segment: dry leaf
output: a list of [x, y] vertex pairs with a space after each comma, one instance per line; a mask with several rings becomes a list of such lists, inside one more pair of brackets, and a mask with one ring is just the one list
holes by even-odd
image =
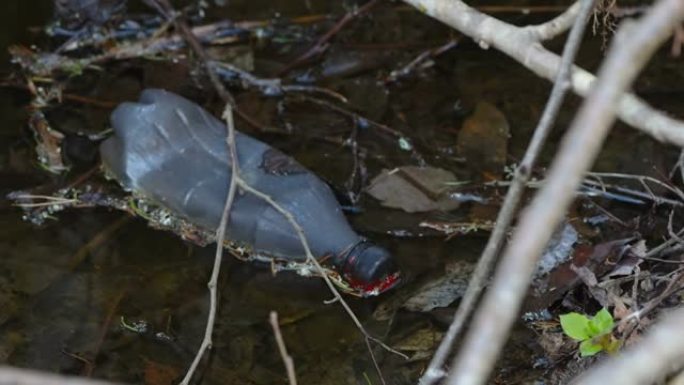
[[432, 167], [403, 166], [392, 170], [384, 170], [372, 180], [367, 190], [370, 195], [379, 200], [385, 207], [398, 208], [410, 213], [438, 210], [447, 211], [455, 209], [459, 206], [459, 202], [448, 197], [449, 184], [457, 182], [457, 178], [449, 171]]

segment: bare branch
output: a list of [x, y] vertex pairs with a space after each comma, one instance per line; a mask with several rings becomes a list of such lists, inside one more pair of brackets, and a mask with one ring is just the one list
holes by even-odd
[[[428, 15], [454, 28], [471, 37], [483, 47], [493, 46], [520, 63], [541, 77], [551, 80], [555, 79], [560, 67], [560, 57], [544, 48], [531, 30], [511, 25], [486, 15], [468, 6], [460, 0], [403, 0]], [[673, 143], [684, 147], [684, 124], [651, 107], [632, 93], [622, 92], [616, 113], [621, 120], [661, 141]], [[575, 65], [572, 77], [573, 92], [586, 97], [596, 77]]]
[[216, 231], [216, 249], [213, 267], [211, 277], [208, 283], [210, 295], [210, 308], [203, 340], [193, 361], [181, 383], [183, 385], [188, 385], [200, 362], [206, 351], [211, 348], [213, 331], [216, 317], [218, 299], [217, 286], [223, 252], [223, 247], [225, 239], [225, 234], [236, 190], [238, 175], [238, 160], [235, 145], [235, 133], [231, 103], [227, 103], [223, 116], [227, 124], [227, 143], [231, 166], [232, 176], [220, 223]]
[[573, 26], [580, 12], [580, 5], [581, 1], [578, 0], [565, 11], [553, 19], [540, 25], [532, 26], [527, 27], [528, 31], [536, 36], [536, 39], [543, 41], [552, 39], [565, 32]]
[[564, 49], [561, 67], [542, 116], [521, 164], [516, 171], [515, 177], [496, 220], [496, 224], [486, 246], [470, 279], [467, 290], [448, 330], [423, 377], [420, 381], [421, 385], [431, 385], [444, 375], [442, 368], [457, 337], [460, 333], [465, 322], [472, 312], [481, 293], [486, 284], [491, 270], [516, 212], [537, 157], [552, 128], [557, 115], [563, 102], [569, 83], [570, 71], [583, 36], [586, 24], [594, 7], [595, 0], [578, 1], [577, 5], [581, 4], [581, 8]]
[[270, 323], [272, 327], [279, 351], [284, 363], [288, 377], [289, 385], [297, 385], [297, 383], [293, 358], [288, 354], [282, 334], [279, 326], [277, 313], [273, 310], [270, 314]]
[[473, 326], [465, 340], [460, 354], [452, 367], [448, 380], [449, 384], [471, 385], [485, 383], [518, 313], [538, 258], [573, 199], [587, 169], [592, 165], [613, 122], [621, 96], [656, 49], [670, 34], [675, 24], [684, 17], [684, 3], [680, 0], [661, 0], [649, 12], [637, 26], [624, 26], [616, 37], [608, 56], [599, 73], [599, 77], [593, 91], [582, 106], [563, 141], [559, 152], [551, 167], [547, 183], [540, 191], [524, 214], [497, 270], [494, 281], [473, 321]]
[[672, 369], [684, 365], [684, 319], [684, 307], [666, 315], [640, 342], [616, 357], [606, 361], [582, 375], [571, 384], [578, 385], [594, 385], [617, 384], [625, 385], [650, 384], [655, 382], [670, 373]]

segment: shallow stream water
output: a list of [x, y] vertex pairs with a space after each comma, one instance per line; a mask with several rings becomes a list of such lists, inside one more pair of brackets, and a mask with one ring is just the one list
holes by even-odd
[[[212, 264], [213, 247], [196, 247], [122, 213], [100, 209], [69, 209], [39, 228], [22, 220], [22, 212], [5, 199], [0, 200], [0, 363], [132, 383], [168, 384], [182, 376], [202, 338], [208, 307], [206, 284]], [[511, 125], [506, 164], [518, 161], [543, 108], [550, 85], [495, 50], [482, 50], [464, 37], [456, 47], [434, 59], [434, 63], [391, 85], [378, 81], [426, 49], [443, 44], [457, 34], [412, 10], [385, 5], [347, 27], [337, 38], [323, 62], [293, 71], [289, 77], [309, 78], [348, 97], [356, 110], [397, 130], [410, 139], [427, 164], [450, 170], [464, 180], [481, 178], [479, 166], [457, 156], [458, 131], [479, 102], [487, 102], [499, 109]], [[226, 255], [220, 280], [220, 310], [211, 358], [202, 371], [202, 384], [285, 384], [284, 370], [268, 321], [269, 311], [277, 310], [300, 383], [339, 384], [381, 384], [361, 335], [339, 305], [323, 303], [332, 297], [321, 281], [284, 273], [273, 277], [268, 269], [250, 266]], [[241, 122], [237, 127], [291, 154], [343, 194], [354, 161], [350, 150], [323, 139], [346, 139], [353, 127], [347, 117], [294, 100], [286, 104], [284, 113], [276, 117], [277, 102], [253, 92], [237, 92], [239, 105], [278, 132], [258, 132]], [[474, 216], [471, 204], [449, 213], [410, 214], [383, 206], [363, 192], [350, 221], [358, 231], [394, 252], [408, 282], [421, 277], [443, 274], [445, 265], [455, 261], [474, 261], [486, 240], [486, 233], [451, 238], [416, 226], [424, 219], [455, 221]], [[106, 70], [87, 70], [81, 78], [69, 82], [68, 92], [113, 102], [135, 99], [144, 87], [162, 87], [184, 94], [219, 110], [217, 101], [205, 97], [208, 91], [199, 91], [186, 60], [177, 64], [156, 60], [138, 59], [105, 65]], [[60, 186], [83, 169], [76, 168], [69, 176], [51, 176], [36, 166], [32, 136], [26, 127], [28, 95], [24, 90], [0, 87], [0, 194], [41, 185]], [[390, 322], [373, 321], [371, 312], [392, 293], [372, 300], [349, 299], [360, 319], [373, 334], [413, 355], [416, 351], [432, 351], [455, 306], [426, 314], [401, 312]], [[596, 169], [655, 175], [668, 171], [677, 155], [674, 149], [659, 145], [628, 127], [617, 126]], [[13, 70], [5, 48], [10, 44], [35, 44], [44, 48], [50, 43], [39, 31], [52, 17], [49, 1], [7, 0], [3, 3], [0, 66], [3, 76]], [[266, 43], [256, 41], [228, 51], [227, 55], [249, 58], [257, 75], [270, 76], [332, 24], [326, 22], [317, 27], [299, 26]], [[251, 1], [231, 1], [229, 7], [209, 9], [209, 19], [254, 20], [328, 13], [340, 16], [344, 10], [325, 1]], [[663, 51], [634, 88], [649, 101], [675, 114], [683, 114], [680, 61]], [[368, 180], [384, 169], [421, 163], [410, 153], [401, 149], [397, 140], [370, 127], [358, 130], [358, 144], [367, 151]], [[99, 132], [106, 128], [109, 109], [67, 102], [47, 112], [54, 126], [66, 132]], [[414, 384], [427, 363], [424, 358], [406, 362], [374, 345], [377, 360], [389, 384]], [[535, 351], [532, 340], [523, 334], [513, 342], [515, 353], [501, 363], [501, 373], [531, 369]], [[602, 55], [600, 37], [592, 37], [583, 48], [580, 63], [593, 70]], [[573, 96], [559, 117], [554, 142], [559, 138], [578, 104]], [[552, 14], [508, 14], [499, 15], [518, 24], [542, 21]], [[519, 383], [534, 376], [532, 371], [519, 376], [497, 376], [497, 383]], [[338, 69], [360, 58], [369, 61], [347, 73]], [[404, 339], [424, 330], [416, 346]], [[559, 41], [550, 44], [559, 51]]]

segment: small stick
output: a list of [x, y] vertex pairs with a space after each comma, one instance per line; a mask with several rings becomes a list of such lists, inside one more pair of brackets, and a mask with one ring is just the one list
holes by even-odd
[[[572, 201], [584, 175], [594, 162], [612, 126], [621, 96], [630, 85], [661, 43], [667, 38], [673, 26], [684, 18], [684, 3], [680, 0], [659, 0], [636, 25], [623, 26], [617, 35], [588, 97], [582, 105], [563, 140], [557, 155], [552, 163], [546, 183], [521, 217], [517, 228], [503, 255], [492, 284], [473, 318], [473, 326], [464, 340], [459, 356], [451, 367], [447, 384], [472, 385], [485, 383], [516, 319], [539, 257], [551, 237], [554, 228], [560, 223]], [[625, 381], [613, 378], [614, 383], [649, 383], [646, 381]], [[648, 365], [637, 365], [646, 368], [650, 372]], [[616, 374], [622, 369], [614, 369]], [[654, 373], [663, 373], [658, 369]]]
[[296, 375], [295, 371], [294, 362], [293, 358], [288, 354], [284, 340], [282, 336], [278, 321], [278, 317], [277, 312], [271, 310], [270, 317], [270, 321], [279, 350], [281, 356], [285, 366], [287, 372], [288, 380], [290, 385], [297, 385]]
[[227, 104], [223, 116], [227, 124], [227, 144], [229, 149], [229, 153], [233, 178], [231, 178], [229, 189], [221, 219], [220, 224], [216, 231], [216, 249], [213, 267], [211, 277], [208, 283], [210, 295], [210, 308], [204, 337], [199, 349], [191, 365], [181, 383], [181, 385], [188, 385], [204, 354], [212, 345], [212, 338], [217, 310], [218, 295], [217, 290], [217, 285], [222, 257], [225, 238], [225, 233], [231, 210], [234, 199], [238, 177], [238, 160], [236, 156], [234, 126], [231, 104]]

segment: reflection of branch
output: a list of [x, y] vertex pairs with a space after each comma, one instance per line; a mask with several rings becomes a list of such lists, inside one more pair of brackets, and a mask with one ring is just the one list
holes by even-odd
[[[441, 369], [447, 358], [456, 338], [460, 333], [467, 319], [472, 312], [481, 293], [488, 281], [488, 277], [514, 217], [515, 213], [524, 193], [526, 184], [529, 180], [537, 158], [552, 128], [567, 91], [571, 68], [580, 45], [587, 22], [594, 7], [594, 0], [582, 0], [580, 9], [575, 10], [574, 25], [564, 49], [560, 69], [544, 111], [524, 156], [498, 215], [494, 229], [471, 277], [465, 294], [450, 326], [426, 372], [421, 380], [421, 384], [431, 384], [441, 378], [443, 373]], [[577, 2], [572, 8], [576, 8], [581, 2]]]
[[[481, 13], [459, 0], [403, 0], [429, 15], [471, 37], [483, 47], [492, 46], [519, 62], [538, 75], [547, 79], [555, 79], [560, 67], [560, 56], [545, 49], [531, 27], [517, 27]], [[659, 140], [684, 146], [684, 123], [671, 118], [647, 104], [632, 93], [622, 92], [615, 110], [620, 119]], [[571, 84], [574, 92], [587, 97], [592, 84], [597, 79], [591, 74], [575, 65]]]
[[329, 44], [328, 42], [349, 23], [356, 18], [361, 16], [370, 11], [375, 5], [379, 3], [379, 0], [371, 0], [362, 6], [347, 13], [327, 32], [318, 39], [315, 44], [280, 71], [279, 71], [278, 76], [282, 76], [294, 68], [305, 62], [322, 54], [327, 49]]
[[472, 327], [465, 339], [461, 351], [451, 368], [448, 384], [484, 384], [516, 318], [539, 256], [572, 201], [586, 171], [594, 161], [613, 122], [624, 92], [661, 43], [666, 39], [676, 23], [684, 17], [684, 3], [680, 0], [660, 0], [637, 25], [622, 29], [615, 39], [607, 57], [600, 70], [598, 79], [592, 92], [583, 104], [564, 139], [551, 167], [547, 181], [523, 215], [497, 270], [493, 283], [473, 319]]

